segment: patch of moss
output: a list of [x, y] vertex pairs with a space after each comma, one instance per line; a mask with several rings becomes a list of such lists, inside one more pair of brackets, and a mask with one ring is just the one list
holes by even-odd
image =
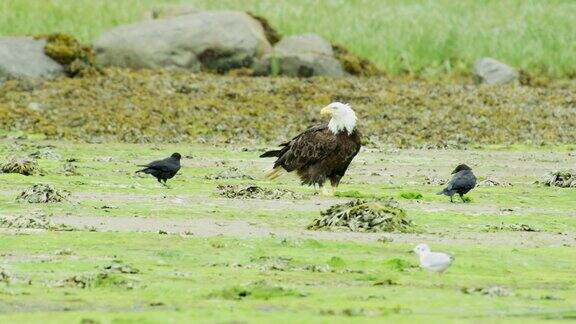
[[[576, 81], [556, 81], [545, 90], [529, 87], [479, 87], [441, 82], [431, 82], [377, 77], [367, 78], [335, 78], [315, 77], [305, 80], [295, 78], [218, 76], [210, 74], [193, 74], [183, 71], [106, 69], [105, 75], [74, 79], [60, 78], [42, 83], [32, 91], [18, 86], [14, 81], [7, 81], [0, 85], [0, 129], [10, 132], [22, 132], [26, 134], [42, 134], [48, 138], [90, 142], [114, 141], [136, 143], [183, 143], [198, 142], [234, 144], [276, 144], [293, 137], [311, 125], [326, 121], [319, 114], [319, 108], [334, 100], [349, 102], [357, 113], [359, 130], [374, 146], [389, 145], [402, 148], [444, 148], [447, 140], [463, 137], [475, 145], [498, 144], [519, 144], [537, 146], [547, 143], [563, 144], [576, 143], [576, 116], [571, 110], [576, 100]], [[41, 103], [40, 109], [28, 109], [36, 103]]]
[[385, 262], [385, 266], [394, 270], [399, 271], [408, 271], [406, 270], [417, 268], [418, 266], [413, 264], [410, 262], [406, 260], [398, 258], [395, 258], [388, 260]]
[[344, 47], [337, 44], [333, 44], [332, 46], [335, 58], [341, 63], [345, 71], [350, 74], [356, 76], [362, 76], [367, 77], [376, 76], [380, 76], [384, 75], [383, 71], [382, 71], [372, 62], [364, 58], [362, 58], [352, 53]]
[[420, 193], [416, 192], [404, 192], [400, 194], [400, 197], [404, 199], [415, 200], [422, 199], [423, 197], [424, 196]]
[[209, 295], [210, 298], [219, 298], [231, 300], [253, 299], [268, 300], [277, 297], [295, 296], [297, 293], [293, 290], [277, 286], [272, 286], [263, 281], [258, 281], [245, 286], [236, 286], [220, 290]]
[[63, 66], [67, 75], [71, 77], [83, 77], [96, 75], [102, 72], [96, 68], [93, 51], [91, 46], [85, 45], [82, 44], [73, 37], [71, 35], [59, 33], [52, 33], [54, 34], [40, 35], [35, 38], [40, 39], [44, 39], [46, 42], [44, 49], [45, 54]]
[[269, 43], [273, 45], [280, 41], [282, 37], [280, 33], [275, 29], [272, 26], [267, 19], [261, 16], [255, 14], [251, 12], [247, 12], [248, 16], [249, 15], [256, 20], [261, 24], [264, 30], [265, 35]]

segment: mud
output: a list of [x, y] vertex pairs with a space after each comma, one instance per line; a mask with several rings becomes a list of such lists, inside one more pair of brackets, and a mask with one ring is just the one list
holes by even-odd
[[[382, 237], [382, 233], [340, 232], [299, 230], [272, 227], [266, 224], [262, 224], [236, 220], [215, 220], [206, 218], [186, 220], [159, 219], [124, 217], [70, 216], [52, 216], [53, 222], [80, 230], [87, 228], [93, 228], [98, 231], [127, 232], [137, 232], [158, 233], [160, 228], [169, 234], [182, 235], [186, 237], [213, 237], [222, 235], [244, 239], [277, 237], [301, 240], [306, 239], [361, 242], [378, 242]], [[496, 246], [500, 245], [509, 246], [548, 246], [573, 245], [576, 236], [542, 232], [509, 232], [504, 237], [501, 233], [481, 232], [467, 232], [447, 235], [424, 234], [387, 233], [387, 239], [391, 239], [396, 243], [407, 243], [411, 244], [415, 241], [425, 241], [431, 244], [455, 244]]]
[[496, 186], [503, 187], [509, 187], [513, 186], [511, 183], [506, 181], [494, 178], [488, 178], [477, 183], [477, 187], [492, 187]]
[[217, 173], [205, 176], [205, 179], [212, 180], [234, 179], [253, 180], [255, 179], [251, 176], [242, 172], [239, 168], [235, 167], [230, 167]]

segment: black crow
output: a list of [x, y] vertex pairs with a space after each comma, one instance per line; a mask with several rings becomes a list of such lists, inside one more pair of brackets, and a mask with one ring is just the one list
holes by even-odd
[[442, 195], [450, 196], [450, 201], [453, 202], [453, 195], [458, 194], [464, 203], [463, 195], [467, 193], [471, 190], [476, 186], [476, 178], [473, 173], [471, 168], [464, 164], [459, 164], [456, 168], [451, 174], [455, 174], [447, 185], [441, 192], [437, 193], [438, 195]]
[[166, 181], [174, 177], [181, 168], [180, 161], [182, 156], [178, 153], [174, 153], [166, 159], [154, 161], [146, 165], [138, 165], [144, 168], [135, 172], [137, 173], [142, 172], [153, 176], [162, 184], [167, 187]]

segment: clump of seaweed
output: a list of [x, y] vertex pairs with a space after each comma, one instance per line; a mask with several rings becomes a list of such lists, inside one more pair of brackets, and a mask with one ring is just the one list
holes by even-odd
[[492, 297], [505, 297], [514, 295], [512, 289], [506, 287], [498, 286], [492, 286], [488, 287], [481, 288], [477, 287], [463, 288], [461, 290], [464, 294], [473, 295], [482, 295]]
[[511, 231], [532, 232], [540, 232], [540, 230], [530, 225], [526, 224], [507, 224], [501, 223], [503, 224], [495, 225], [486, 225], [484, 229], [485, 232], [507, 231]]
[[83, 274], [75, 275], [58, 282], [55, 286], [62, 287], [68, 287], [84, 289], [102, 287], [112, 287], [128, 289], [133, 289], [135, 286], [135, 282], [126, 278], [120, 274], [115, 274], [103, 271], [95, 274]]
[[62, 156], [56, 152], [50, 147], [44, 147], [28, 155], [31, 157], [37, 159], [41, 159], [58, 160], [62, 159]]
[[64, 67], [66, 74], [70, 77], [83, 77], [101, 74], [101, 71], [96, 67], [95, 63], [94, 54], [91, 46], [85, 45], [82, 44], [73, 37], [71, 35], [59, 33], [55, 33], [51, 34], [37, 36], [37, 38], [47, 40], [44, 49], [45, 54], [53, 59]]
[[246, 13], [259, 22], [262, 26], [264, 30], [264, 33], [269, 43], [273, 45], [280, 41], [282, 37], [282, 35], [275, 29], [272, 26], [267, 19], [261, 16], [255, 14], [251, 12], [246, 12]]
[[137, 274], [141, 272], [132, 266], [125, 264], [120, 260], [115, 260], [110, 264], [104, 267], [96, 273], [87, 273], [75, 275], [65, 279], [57, 283], [57, 286], [62, 287], [71, 287], [83, 289], [97, 287], [114, 287], [128, 289], [133, 289], [136, 282], [126, 277], [127, 274]]
[[116, 273], [133, 274], [137, 274], [141, 271], [140, 270], [127, 264], [125, 264], [121, 261], [119, 260], [115, 260], [109, 265], [105, 266], [103, 270], [108, 273]]
[[346, 230], [357, 232], [398, 232], [407, 233], [416, 231], [416, 227], [414, 223], [408, 219], [404, 210], [400, 208], [395, 200], [390, 199], [386, 201], [377, 201], [355, 200], [342, 204], [335, 205], [326, 210], [321, 212], [321, 216], [313, 221], [307, 228], [313, 230], [325, 229]]
[[272, 200], [285, 199], [302, 199], [303, 195], [297, 193], [287, 189], [269, 188], [263, 188], [256, 185], [218, 185], [217, 187], [219, 195], [226, 198], [243, 199], [268, 199]]
[[40, 170], [37, 162], [29, 157], [12, 157], [5, 163], [0, 167], [0, 171], [3, 173], [16, 173], [21, 174], [27, 176], [33, 175], [39, 173]]
[[45, 213], [41, 211], [35, 211], [30, 214], [15, 216], [8, 216], [0, 215], [0, 227], [6, 228], [17, 229], [33, 229], [56, 230], [70, 230], [72, 229], [65, 225], [59, 225], [55, 224], [51, 221], [49, 216]]
[[3, 283], [7, 285], [15, 284], [20, 283], [30, 285], [32, 284], [32, 280], [29, 278], [22, 278], [15, 275], [2, 268], [0, 268], [0, 283]]
[[384, 75], [383, 71], [382, 71], [372, 62], [364, 58], [362, 58], [352, 53], [344, 47], [337, 44], [333, 44], [332, 47], [335, 57], [342, 65], [345, 71], [350, 74], [356, 76], [362, 76], [366, 77], [375, 76], [380, 76]]
[[31, 187], [23, 191], [15, 200], [19, 202], [34, 203], [55, 203], [65, 201], [71, 194], [67, 191], [63, 190], [59, 190], [49, 184], [35, 184]]
[[71, 162], [66, 162], [61, 168], [61, 173], [67, 176], [70, 176], [79, 175], [79, 174], [75, 165]]
[[[185, 71], [171, 70], [133, 70], [109, 68], [103, 76], [70, 79], [58, 78], [43, 83], [38, 89], [31, 91], [15, 87], [11, 80], [0, 85], [0, 129], [10, 132], [42, 134], [51, 139], [91, 142], [114, 141], [134, 143], [187, 143], [196, 142], [238, 144], [245, 146], [275, 143], [281, 138], [291, 138], [311, 125], [321, 121], [317, 108], [335, 99], [351, 103], [358, 113], [362, 132], [371, 142], [401, 148], [418, 148], [428, 143], [432, 147], [459, 132], [475, 145], [494, 144], [514, 144], [537, 145], [548, 143], [571, 144], [576, 142], [576, 134], [573, 130], [576, 118], [569, 108], [576, 99], [576, 80], [554, 81], [545, 91], [527, 86], [518, 92], [509, 87], [476, 87], [445, 82], [431, 82], [397, 77], [392, 80], [380, 77], [362, 78], [316, 78], [308, 81], [292, 78], [215, 76], [210, 74], [191, 74]], [[53, 108], [39, 111], [24, 109], [32, 103], [40, 103], [44, 106]], [[180, 90], [190, 94], [178, 93], [175, 84], [188, 86]], [[157, 108], [160, 101], [165, 109]], [[94, 98], [98, 98], [98, 105], [94, 105]]]
[[576, 188], [576, 170], [565, 170], [561, 171], [551, 172], [546, 175], [542, 181], [537, 182], [545, 186], [553, 187], [570, 188]]

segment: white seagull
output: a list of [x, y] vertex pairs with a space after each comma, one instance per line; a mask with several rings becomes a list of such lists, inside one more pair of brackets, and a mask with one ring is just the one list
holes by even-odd
[[442, 272], [446, 270], [451, 264], [455, 258], [448, 254], [440, 252], [431, 252], [429, 248], [426, 244], [419, 244], [414, 248], [414, 252], [419, 255], [420, 266], [425, 269], [431, 272]]

